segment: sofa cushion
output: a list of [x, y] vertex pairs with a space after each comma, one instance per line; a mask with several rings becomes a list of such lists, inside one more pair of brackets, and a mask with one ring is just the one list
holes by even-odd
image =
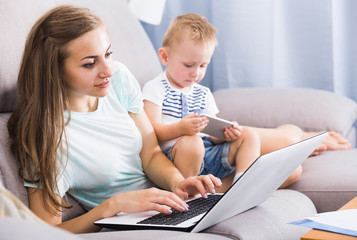
[[311, 229], [304, 227], [288, 224], [290, 222], [303, 219], [309, 216], [316, 214], [316, 210], [310, 199], [303, 194], [292, 190], [278, 190], [269, 197], [266, 201], [254, 208], [224, 221], [212, 227], [205, 230], [204, 232], [220, 234], [224, 234], [234, 239], [268, 239], [281, 240], [298, 239]]
[[190, 233], [174, 231], [147, 230], [132, 230], [128, 231], [104, 231], [97, 233], [82, 234], [78, 235], [80, 237], [84, 239], [91, 240], [116, 240], [120, 239], [131, 240], [155, 239], [182, 240], [225, 240], [232, 239], [227, 237], [213, 233], [212, 234], [206, 233]]
[[352, 100], [346, 97], [328, 91], [302, 88], [275, 89], [263, 88], [235, 88], [229, 89], [219, 90], [213, 93], [220, 111], [218, 115], [228, 120], [234, 120], [243, 125], [258, 127], [266, 127], [273, 128], [288, 123], [297, 125], [306, 131], [318, 131], [333, 130], [348, 138], [354, 147], [356, 140], [354, 125], [357, 117], [357, 104]]
[[0, 180], [3, 186], [7, 189], [23, 202], [27, 207], [28, 204], [27, 192], [23, 184], [23, 182], [18, 172], [19, 166], [18, 162], [12, 154], [11, 154], [9, 146], [9, 140], [8, 133], [6, 125], [10, 114], [0, 114]]
[[105, 240], [115, 240], [122, 239], [131, 240], [154, 239], [185, 240], [183, 239], [206, 240], [226, 240], [231, 239], [226, 237], [214, 234], [204, 233], [196, 233], [194, 234], [181, 232], [167, 231], [112, 231], [82, 234], [72, 234], [59, 228], [51, 226], [45, 223], [40, 223], [12, 217], [0, 217], [0, 230], [2, 238], [0, 239], [25, 240], [30, 240], [34, 239], [39, 240], [78, 240], [82, 239]]
[[303, 164], [303, 171], [302, 176], [299, 181], [288, 187], [303, 193], [309, 197], [314, 203], [318, 212], [335, 211], [341, 207], [357, 195], [357, 149], [353, 149], [346, 151], [332, 151], [324, 152], [317, 156], [311, 157], [305, 160]]
[[70, 233], [64, 230], [62, 230], [56, 227], [51, 226], [47, 224], [30, 221], [17, 218], [7, 217], [0, 217], [0, 231], [3, 238], [1, 239], [26, 240], [34, 239], [39, 240], [76, 240], [83, 239], [78, 236]]

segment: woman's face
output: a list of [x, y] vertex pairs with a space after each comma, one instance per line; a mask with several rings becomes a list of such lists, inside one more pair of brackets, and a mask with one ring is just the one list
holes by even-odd
[[64, 69], [64, 77], [67, 87], [70, 106], [72, 103], [79, 104], [89, 104], [99, 97], [103, 97], [107, 95], [109, 91], [109, 86], [112, 74], [112, 69], [111, 44], [105, 27], [103, 26], [86, 33], [80, 37], [68, 43], [67, 50], [69, 53], [69, 57], [65, 60]]

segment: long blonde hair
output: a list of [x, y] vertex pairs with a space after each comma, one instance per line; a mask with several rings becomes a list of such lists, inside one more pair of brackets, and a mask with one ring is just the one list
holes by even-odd
[[43, 192], [43, 199], [46, 209], [55, 214], [62, 207], [71, 207], [66, 203], [57, 201], [56, 196], [57, 183], [61, 168], [58, 156], [65, 134], [65, 127], [66, 123], [64, 112], [68, 107], [68, 102], [65, 83], [63, 78], [64, 64], [69, 55], [66, 47], [69, 42], [96, 28], [103, 26], [103, 22], [89, 10], [68, 5], [62, 5], [51, 10], [41, 17], [31, 29], [26, 42], [18, 78], [18, 89], [20, 100], [18, 105], [8, 121], [8, 129], [11, 140], [11, 150], [20, 163], [20, 174], [24, 181], [36, 184]]

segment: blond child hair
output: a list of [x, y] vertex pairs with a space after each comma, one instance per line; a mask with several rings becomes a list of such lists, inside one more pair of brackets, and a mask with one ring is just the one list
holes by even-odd
[[214, 44], [215, 47], [218, 43], [215, 34], [216, 30], [210, 22], [204, 17], [194, 13], [188, 13], [176, 17], [170, 24], [164, 36], [163, 41], [163, 47], [168, 47], [179, 44], [183, 41], [187, 34], [189, 35], [190, 39], [202, 43], [210, 42]]

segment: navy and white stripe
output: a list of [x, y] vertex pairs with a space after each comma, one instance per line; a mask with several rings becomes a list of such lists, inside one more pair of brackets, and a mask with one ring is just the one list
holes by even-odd
[[[162, 105], [162, 114], [165, 115], [180, 119], [184, 117], [183, 112], [183, 105], [182, 100], [181, 93], [171, 88], [166, 80], [161, 80], [162, 85], [163, 85], [165, 90], [165, 94]], [[200, 88], [193, 84], [193, 90], [186, 96], [188, 108], [188, 114], [198, 113], [198, 114], [202, 113], [207, 106], [207, 98], [206, 98], [208, 90], [204, 88]]]

